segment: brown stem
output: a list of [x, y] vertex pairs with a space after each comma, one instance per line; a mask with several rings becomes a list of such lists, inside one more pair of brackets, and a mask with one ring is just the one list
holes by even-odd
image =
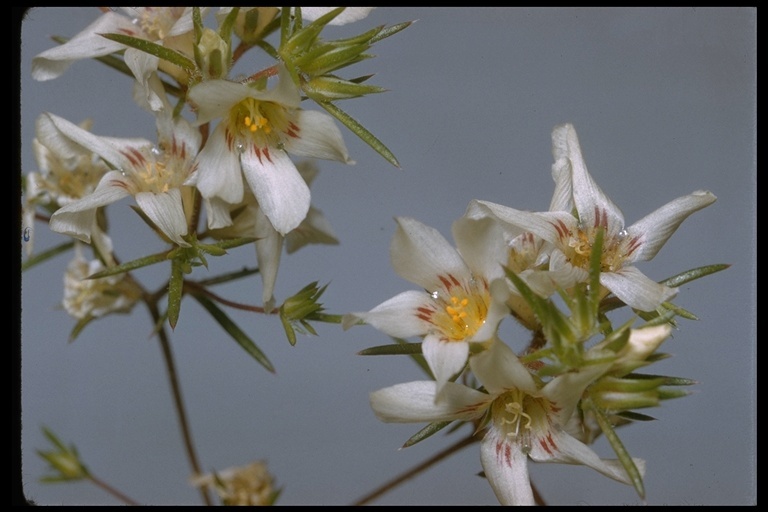
[[481, 439], [473, 434], [464, 438], [411, 469], [402, 474], [394, 479], [387, 482], [372, 492], [355, 502], [352, 506], [358, 506], [367, 504], [382, 495], [433, 465], [463, 448]]
[[271, 314], [276, 314], [280, 311], [277, 307], [267, 312], [263, 307], [249, 305], [236, 302], [225, 299], [213, 293], [196, 283], [191, 281], [184, 281], [184, 287], [192, 293], [200, 293], [224, 305], [234, 308], [258, 313]]
[[121, 492], [111, 486], [105, 482], [94, 476], [89, 474], [87, 478], [93, 483], [100, 488], [128, 505], [138, 506], [141, 504], [136, 501], [130, 498]]
[[261, 78], [274, 76], [278, 74], [279, 66], [280, 65], [276, 64], [275, 65], [260, 71], [250, 76], [243, 81], [248, 82], [257, 80]]
[[[160, 326], [158, 330], [158, 335], [168, 376], [172, 391], [175, 406], [181, 429], [185, 447], [189, 462], [195, 476], [201, 474], [200, 467], [192, 439], [191, 433], [183, 400], [174, 360], [170, 344], [164, 327]], [[146, 304], [149, 309], [155, 324], [159, 323], [160, 315], [155, 301], [146, 300]], [[206, 485], [199, 488], [202, 499], [205, 505], [211, 506], [212, 504]]]

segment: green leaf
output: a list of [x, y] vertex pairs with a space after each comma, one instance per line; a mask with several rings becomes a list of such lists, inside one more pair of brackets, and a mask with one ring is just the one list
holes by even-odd
[[385, 345], [372, 347], [358, 352], [358, 355], [362, 355], [366, 356], [371, 355], [405, 355], [422, 354], [421, 343], [412, 343], [407, 342], [391, 345]]
[[72, 330], [69, 337], [69, 342], [73, 342], [80, 333], [84, 328], [88, 324], [96, 318], [89, 315], [78, 321]]
[[178, 259], [173, 259], [171, 267], [171, 277], [168, 286], [168, 304], [167, 313], [169, 324], [174, 330], [179, 317], [183, 288], [184, 273], [183, 270], [183, 262]]
[[632, 373], [625, 375], [626, 378], [637, 379], [662, 379], [662, 385], [667, 386], [686, 386], [695, 385], [699, 383], [698, 381], [691, 379], [679, 377], [672, 377], [659, 375], [641, 374]]
[[622, 411], [616, 414], [616, 415], [625, 419], [633, 421], [655, 421], [656, 418], [643, 414], [632, 411]]
[[21, 268], [22, 272], [57, 255], [61, 253], [65, 252], [74, 247], [74, 241], [68, 241], [38, 254], [34, 254], [28, 258], [22, 263]]
[[343, 124], [351, 131], [376, 151], [390, 163], [396, 167], [400, 168], [400, 164], [392, 152], [380, 141], [357, 121], [350, 116], [334, 104], [330, 102], [318, 102], [318, 104]]
[[202, 305], [221, 326], [246, 352], [271, 373], [275, 373], [275, 369], [271, 363], [261, 350], [256, 345], [222, 310], [207, 297], [201, 294], [194, 294], [195, 299]]
[[439, 422], [435, 422], [431, 423], [417, 432], [417, 433], [412, 436], [403, 444], [402, 448], [408, 448], [433, 435], [451, 424], [454, 421], [443, 421]]
[[88, 276], [86, 279], [97, 279], [129, 271], [146, 266], [162, 262], [168, 260], [168, 252], [164, 250], [164, 252], [144, 257], [112, 267]]
[[645, 498], [643, 479], [631, 456], [627, 451], [609, 421], [601, 410], [590, 403], [587, 405], [594, 413], [596, 419], [600, 427], [630, 478], [631, 481], [641, 499]]
[[391, 36], [403, 30], [415, 22], [413, 21], [407, 21], [409, 22], [404, 22], [382, 29], [378, 34], [374, 36], [369, 40], [369, 44], [372, 44], [386, 38]]
[[112, 33], [101, 34], [103, 37], [134, 48], [172, 63], [191, 73], [196, 69], [195, 63], [190, 59], [184, 55], [176, 51], [150, 41], [122, 34]]
[[672, 287], [677, 287], [694, 280], [726, 269], [730, 267], [730, 264], [715, 264], [692, 269], [661, 281], [661, 284]]

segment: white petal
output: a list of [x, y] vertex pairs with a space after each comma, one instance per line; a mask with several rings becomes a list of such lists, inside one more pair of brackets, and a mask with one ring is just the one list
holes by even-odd
[[483, 277], [489, 282], [495, 278], [504, 276], [503, 265], [507, 265], [508, 250], [501, 224], [493, 218], [471, 219], [466, 217], [462, 217], [453, 223], [452, 230], [458, 251], [476, 277]]
[[427, 335], [422, 342], [422, 352], [435, 378], [437, 385], [437, 394], [436, 399], [441, 400], [444, 398], [442, 392], [444, 386], [450, 378], [462, 370], [466, 363], [469, 355], [469, 344], [464, 341], [452, 341], [442, 340], [436, 336]]
[[197, 157], [197, 169], [194, 180], [203, 197], [209, 198], [217, 197], [231, 204], [236, 204], [243, 200], [243, 186], [240, 162], [237, 154], [229, 150], [225, 138], [225, 126], [219, 124]]
[[269, 101], [277, 103], [291, 109], [296, 109], [300, 106], [301, 100], [301, 93], [291, 77], [290, 74], [284, 64], [280, 63], [278, 69], [278, 81], [274, 88], [263, 91], [256, 91], [252, 89], [251, 97], [265, 101]]
[[485, 206], [498, 218], [502, 221], [517, 227], [525, 232], [531, 232], [547, 241], [551, 243], [555, 243], [559, 240], [559, 235], [555, 225], [562, 222], [569, 229], [575, 230], [577, 227], [577, 221], [570, 213], [560, 212], [529, 212], [519, 210], [502, 205], [486, 201], [478, 201], [478, 203]]
[[678, 289], [665, 286], [650, 279], [634, 266], [622, 268], [619, 272], [612, 273], [604, 272], [600, 274], [600, 283], [630, 307], [643, 311], [653, 311], [663, 302], [669, 300], [677, 294]]
[[32, 75], [35, 80], [44, 81], [53, 79], [59, 76], [76, 60], [102, 56], [124, 49], [124, 45], [111, 41], [98, 34], [119, 32], [123, 29], [131, 30], [136, 29], [128, 19], [123, 16], [110, 12], [101, 16], [91, 24], [64, 44], [45, 51], [33, 58], [32, 65]]
[[226, 116], [230, 108], [244, 99], [252, 95], [254, 90], [246, 85], [224, 80], [210, 80], [199, 83], [189, 90], [188, 97], [191, 102], [197, 105], [197, 116], [196, 125], [200, 125], [211, 121], [219, 117]]
[[574, 203], [582, 223], [589, 226], [595, 225], [595, 221], [598, 214], [607, 218], [608, 234], [612, 235], [624, 227], [624, 219], [620, 210], [602, 191], [590, 175], [584, 161], [575, 129], [570, 123], [555, 127], [552, 135], [553, 151], [557, 161], [559, 156], [567, 158], [571, 163], [573, 195]]
[[348, 329], [359, 320], [363, 321], [390, 336], [404, 338], [426, 334], [430, 324], [417, 316], [417, 309], [425, 304], [430, 298], [426, 293], [415, 291], [406, 291], [380, 304], [368, 312], [362, 313], [352, 313], [345, 319], [344, 329]]
[[603, 363], [584, 367], [577, 372], [571, 372], [562, 374], [547, 383], [540, 393], [557, 406], [558, 410], [554, 415], [560, 425], [566, 425], [587, 386], [603, 374], [611, 367], [612, 363]]
[[299, 137], [290, 137], [285, 140], [285, 148], [289, 153], [308, 157], [339, 161], [348, 164], [356, 163], [351, 160], [340, 130], [335, 123], [332, 117], [321, 112], [315, 111], [298, 110], [296, 122], [300, 129]]
[[[342, 25], [360, 20], [366, 17], [376, 7], [348, 7], [327, 24], [329, 25]], [[337, 7], [301, 7], [302, 18], [305, 20], [314, 21]]]
[[203, 198], [207, 217], [207, 222], [209, 229], [218, 229], [227, 227], [233, 224], [230, 213], [230, 205], [221, 199], [216, 197], [209, 198]]
[[135, 199], [138, 205], [142, 210], [163, 233], [174, 242], [181, 246], [188, 247], [188, 243], [184, 241], [181, 237], [187, 234], [188, 230], [179, 189], [172, 189], [165, 193], [161, 193], [141, 192], [135, 195]]
[[129, 160], [120, 152], [141, 146], [151, 146], [150, 141], [143, 139], [126, 139], [97, 136], [62, 118], [52, 114], [46, 113], [38, 118], [37, 128], [46, 133], [56, 129], [60, 135], [56, 137], [46, 135], [46, 140], [64, 145], [69, 144], [69, 147], [58, 147], [52, 150], [62, 154], [81, 154], [82, 150], [77, 148], [78, 145], [95, 153], [119, 169], [124, 169], [132, 166]]
[[538, 389], [529, 371], [519, 360], [515, 353], [502, 340], [496, 340], [483, 352], [473, 355], [470, 359], [470, 366], [473, 372], [491, 395], [498, 395], [509, 389], [517, 389], [531, 393], [535, 393]]
[[310, 204], [310, 193], [309, 188], [288, 156], [285, 152], [275, 148], [266, 148], [257, 154], [253, 147], [249, 147], [240, 157], [243, 173], [261, 208], [274, 227], [280, 234], [285, 235], [299, 225], [306, 217]]
[[261, 276], [263, 288], [262, 295], [262, 301], [266, 309], [270, 309], [274, 301], [273, 294], [279, 266], [283, 243], [283, 236], [276, 231], [262, 211], [259, 208], [256, 212], [256, 231], [254, 234], [257, 238], [255, 243], [259, 272]]
[[390, 256], [394, 270], [402, 277], [430, 291], [446, 287], [440, 281], [439, 276], [452, 275], [461, 281], [472, 277], [469, 270], [456, 249], [435, 229], [410, 218], [404, 217], [399, 217], [395, 219], [398, 225], [390, 247]]
[[[618, 460], [602, 459], [588, 446], [564, 432], [552, 430], [544, 441], [532, 443], [530, 457], [537, 462], [552, 462], [583, 465], [587, 466], [610, 478], [626, 484], [631, 484], [629, 477], [621, 464]], [[645, 471], [645, 464], [643, 459], [633, 459], [642, 476]]]
[[90, 234], [94, 221], [97, 208], [114, 202], [130, 194], [127, 190], [127, 185], [119, 172], [110, 171], [100, 181], [94, 192], [57, 210], [50, 218], [50, 227], [53, 231], [72, 236], [90, 244]]
[[558, 211], [571, 212], [573, 208], [572, 170], [570, 161], [564, 153], [562, 145], [558, 145], [553, 132], [553, 154], [555, 161], [551, 169], [552, 176], [555, 183], [555, 190], [550, 205], [549, 211]]
[[494, 429], [489, 429], [481, 443], [481, 462], [486, 476], [497, 498], [502, 505], [535, 505], [534, 498], [527, 467], [527, 455], [522, 452], [518, 444], [503, 436], [499, 436]]
[[[179, 18], [174, 23], [171, 29], [166, 37], [177, 36], [193, 30], [193, 20], [192, 16], [193, 12], [193, 7], [185, 7], [183, 12]], [[204, 19], [210, 8], [204, 7], [200, 9], [201, 19]]]
[[330, 223], [320, 210], [310, 206], [307, 216], [298, 227], [286, 235], [286, 252], [290, 254], [296, 251], [300, 248], [308, 244], [326, 244], [335, 245], [340, 243], [332, 228]]
[[143, 102], [139, 102], [140, 106], [147, 102], [151, 111], [156, 112], [164, 108], [163, 100], [153, 89], [150, 84], [150, 78], [153, 72], [157, 70], [159, 62], [159, 58], [155, 56], [134, 48], [129, 48], [125, 50], [124, 58], [125, 64], [129, 67], [141, 88], [144, 94]]
[[631, 261], [643, 261], [652, 259], [684, 220], [693, 213], [713, 203], [717, 199], [710, 191], [697, 191], [689, 195], [678, 198], [663, 206], [627, 228], [628, 237], [641, 236], [640, 248], [631, 255]]
[[424, 422], [462, 420], [471, 420], [482, 415], [489, 401], [488, 395], [462, 385], [451, 382], [445, 384], [443, 391], [443, 400], [435, 403], [436, 389], [436, 383], [432, 381], [418, 381], [400, 384], [379, 390], [370, 394], [370, 404], [375, 414], [381, 421], [390, 422]]

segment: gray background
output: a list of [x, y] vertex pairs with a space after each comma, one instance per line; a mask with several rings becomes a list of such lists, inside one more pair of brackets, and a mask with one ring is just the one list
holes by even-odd
[[[752, 504], [756, 502], [755, 244], [756, 224], [756, 8], [525, 8], [380, 8], [355, 25], [328, 30], [327, 37], [344, 37], [376, 25], [418, 20], [410, 29], [375, 46], [376, 58], [354, 66], [347, 76], [377, 72], [372, 82], [390, 89], [385, 94], [339, 104], [395, 151], [403, 170], [393, 168], [351, 133], [344, 135], [356, 166], [324, 162], [312, 190], [313, 204], [325, 213], [342, 242], [340, 246], [311, 246], [283, 258], [276, 291], [278, 302], [313, 280], [330, 284], [323, 300], [331, 313], [368, 309], [412, 285], [393, 274], [387, 254], [396, 216], [412, 216], [450, 236], [450, 226], [474, 197], [523, 209], [546, 210], [552, 193], [550, 133], [556, 123], [574, 122], [590, 172], [632, 223], [672, 199], [698, 189], [711, 189], [719, 201], [689, 218], [653, 261], [639, 264], [642, 271], [657, 280], [700, 265], [730, 262], [731, 269], [684, 286], [675, 303], [699, 315], [700, 321], [684, 321], [662, 348], [675, 356], [655, 366], [655, 372], [698, 379], [695, 394], [647, 411], [659, 420], [619, 431], [630, 452], [646, 459], [648, 504]], [[194, 437], [204, 469], [219, 469], [265, 458], [284, 491], [279, 504], [348, 504], [459, 438], [440, 434], [406, 451], [396, 449], [421, 426], [379, 423], [368, 406], [368, 392], [423, 376], [407, 358], [356, 356], [357, 351], [389, 340], [369, 326], [343, 332], [339, 326], [320, 324], [318, 337], [300, 336], [296, 347], [289, 346], [276, 318], [225, 310], [252, 336], [278, 369], [273, 376], [249, 358], [193, 300], [185, 299], [172, 341]], [[151, 322], [145, 307], [138, 305], [130, 316], [114, 315], [90, 324], [72, 345], [66, 342], [74, 321], [59, 307], [68, 255], [62, 255], [22, 275], [21, 330], [22, 480], [25, 496], [39, 504], [113, 504], [113, 498], [88, 483], [45, 485], [38, 482], [47, 467], [34, 451], [49, 447], [39, 428], [47, 424], [67, 443], [75, 443], [91, 471], [137, 500], [149, 504], [196, 504], [200, 497], [186, 482], [189, 473], [158, 344], [149, 337]], [[22, 173], [37, 169], [31, 148], [35, 118], [45, 110], [74, 122], [93, 117], [95, 134], [154, 138], [153, 118], [130, 103], [131, 81], [96, 62], [77, 62], [58, 80], [38, 84], [30, 78], [30, 58], [53, 45], [49, 35], [73, 36], [101, 14], [94, 8], [41, 8], [30, 11], [22, 24], [21, 103]], [[490, 487], [476, 475], [481, 469], [477, 445], [467, 448], [377, 500], [377, 504], [497, 504]], [[530, 464], [533, 481], [549, 504], [641, 504], [632, 488], [613, 482], [584, 467]], [[150, 233], [124, 200], [108, 208], [116, 251], [123, 261], [164, 249], [162, 242]], [[254, 249], [245, 246], [210, 262], [210, 274], [255, 264]], [[216, 289], [230, 299], [256, 304], [262, 295], [258, 278]], [[34, 227], [38, 251], [65, 241], [39, 222]], [[150, 288], [166, 276], [169, 268], [155, 265], [135, 273]], [[244, 58], [234, 73], [251, 73], [269, 64], [255, 51]], [[604, 457], [612, 454], [603, 440], [594, 447]], [[512, 347], [522, 341], [506, 336]]]

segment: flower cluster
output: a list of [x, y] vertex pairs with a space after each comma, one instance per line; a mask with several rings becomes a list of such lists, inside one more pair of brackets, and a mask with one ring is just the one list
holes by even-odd
[[[54, 114], [41, 114], [37, 129], [41, 172], [29, 174], [25, 215], [30, 224], [39, 205], [51, 209], [50, 228], [88, 243], [99, 234], [103, 207], [131, 195], [141, 216], [163, 240], [182, 248], [194, 247], [200, 235], [220, 238], [237, 233], [240, 238], [254, 240], [263, 286], [262, 300], [267, 310], [272, 310], [274, 288], [284, 239], [288, 239], [290, 252], [308, 243], [337, 243], [327, 223], [310, 204], [309, 181], [291, 157], [300, 156], [353, 164], [333, 114], [302, 108], [302, 95], [317, 87], [308, 85], [311, 79], [353, 64], [383, 26], [355, 41], [328, 42], [318, 37], [326, 25], [339, 25], [365, 18], [372, 8], [221, 8], [216, 14], [218, 30], [201, 26], [209, 9], [144, 7], [105, 11], [100, 18], [66, 42], [33, 58], [32, 76], [41, 81], [56, 79], [78, 60], [90, 58], [113, 59], [128, 70], [135, 81], [134, 100], [156, 118], [157, 142], [139, 138], [126, 139], [97, 135]], [[275, 58], [280, 50], [296, 59], [296, 65], [282, 59], [244, 79], [229, 76], [235, 61], [251, 48], [271, 48], [266, 39], [278, 29], [284, 43], [270, 53]], [[320, 73], [304, 71], [314, 60], [303, 54], [318, 48], [323, 55], [334, 49], [334, 66]], [[348, 117], [325, 98], [315, 95], [325, 108], [348, 123]], [[357, 97], [384, 89], [357, 83], [355, 94], [338, 97]], [[197, 221], [204, 210], [208, 231], [199, 232]], [[187, 104], [194, 119], [186, 120], [180, 108]], [[171, 94], [182, 100], [176, 107], [169, 102]], [[240, 38], [240, 46], [233, 47], [233, 33]], [[340, 84], [328, 92], [347, 90]], [[276, 83], [271, 87], [267, 78], [274, 76]], [[338, 56], [341, 49], [355, 52]], [[243, 216], [243, 207], [252, 212]]]
[[[573, 125], [565, 124], [553, 129], [553, 178], [557, 186], [548, 212], [527, 212], [484, 201], [472, 200], [464, 216], [453, 224], [455, 249], [435, 230], [412, 219], [398, 217], [390, 254], [395, 271], [425, 291], [406, 291], [365, 312], [348, 313], [343, 326], [367, 323], [395, 338], [419, 337], [420, 351], [434, 379], [400, 384], [371, 393], [370, 403], [377, 416], [385, 422], [428, 422], [438, 431], [440, 422], [471, 422], [482, 435], [481, 462], [485, 475], [501, 504], [535, 504], [526, 460], [586, 465], [612, 479], [635, 486], [642, 497], [643, 460], [632, 458], [615, 442], [618, 459], [602, 459], [588, 446], [602, 431], [610, 440], [617, 440], [613, 427], [625, 424], [636, 408], [658, 405], [659, 400], [685, 394], [666, 387], [692, 383], [686, 380], [637, 374], [633, 371], [654, 361], [656, 348], [669, 336], [671, 316], [668, 302], [679, 289], [650, 280], [633, 265], [654, 256], [687, 216], [715, 201], [715, 195], [701, 190], [675, 200], [626, 228], [622, 213], [599, 188], [587, 171]], [[499, 336], [499, 324], [508, 315], [532, 331], [532, 342], [523, 354], [517, 355]], [[616, 300], [652, 321], [633, 329], [630, 322], [613, 329], [605, 314]], [[571, 311], [566, 316], [551, 298], [560, 297]], [[363, 353], [379, 353], [376, 348]]]

